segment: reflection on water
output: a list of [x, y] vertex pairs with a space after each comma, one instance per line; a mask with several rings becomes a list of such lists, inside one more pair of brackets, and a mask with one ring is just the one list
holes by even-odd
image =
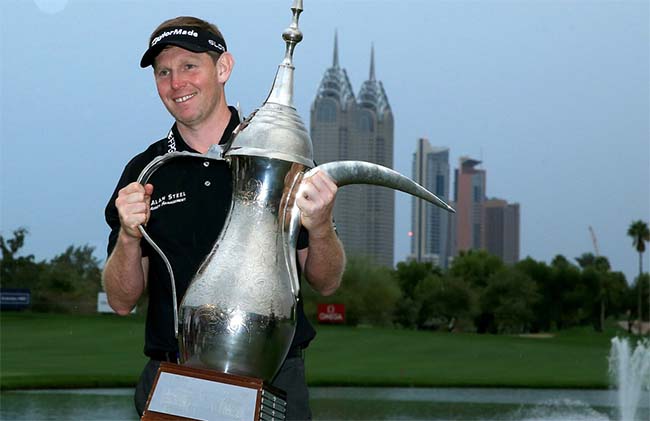
[[54, 420], [58, 421], [69, 420], [130, 420], [139, 420], [133, 404], [133, 389], [73, 389], [69, 390], [49, 390], [15, 391], [1, 392], [0, 420]]
[[532, 421], [551, 421], [560, 420], [583, 421], [607, 421], [611, 418], [604, 414], [612, 414], [611, 409], [600, 412], [585, 403], [568, 399], [547, 401], [530, 408], [521, 409], [513, 413], [510, 419]]
[[[316, 419], [339, 420], [348, 419], [371, 420], [377, 419], [428, 420], [503, 420], [512, 421], [527, 420], [534, 421], [595, 420], [599, 421], [618, 420], [617, 398], [615, 390], [513, 389], [452, 388], [313, 388], [311, 394], [314, 413]], [[650, 394], [641, 403], [636, 419], [643, 421], [650, 421]]]
[[[544, 421], [549, 420], [616, 420], [618, 416], [616, 405], [616, 392], [612, 390], [560, 390], [452, 388], [328, 388], [310, 388], [314, 419], [321, 420], [505, 420], [511, 421], [524, 420]], [[77, 389], [66, 390], [7, 391], [1, 393], [0, 420], [138, 420], [133, 408], [132, 389]], [[650, 417], [650, 396], [646, 396], [639, 408], [636, 419], [647, 421]]]

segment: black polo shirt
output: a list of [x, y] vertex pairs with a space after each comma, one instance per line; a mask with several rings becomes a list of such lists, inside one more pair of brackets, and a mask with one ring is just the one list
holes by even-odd
[[[147, 232], [167, 256], [174, 272], [178, 302], [180, 303], [190, 282], [203, 260], [211, 250], [224, 224], [230, 205], [232, 194], [232, 173], [226, 161], [205, 160], [181, 157], [171, 160], [153, 174], [149, 181], [154, 187], [151, 204], [151, 216], [146, 227]], [[143, 239], [141, 243], [143, 256], [149, 257], [149, 267], [147, 288], [149, 296], [146, 323], [144, 353], [149, 356], [162, 352], [177, 352], [178, 345], [174, 335], [173, 308], [171, 282], [166, 266], [156, 251]], [[152, 144], [143, 152], [134, 157], [126, 166], [105, 211], [106, 220], [111, 228], [107, 252], [109, 256], [115, 246], [120, 228], [119, 217], [115, 202], [119, 190], [137, 179], [143, 168], [156, 157], [174, 151], [197, 152], [184, 142], [175, 123], [166, 137]], [[316, 334], [304, 314], [302, 299], [299, 299], [297, 309], [297, 327], [292, 346], [305, 348]], [[239, 115], [231, 106], [231, 119], [220, 141], [221, 145], [225, 143], [239, 123]], [[302, 249], [308, 246], [307, 230], [302, 229], [299, 236], [297, 249]]]

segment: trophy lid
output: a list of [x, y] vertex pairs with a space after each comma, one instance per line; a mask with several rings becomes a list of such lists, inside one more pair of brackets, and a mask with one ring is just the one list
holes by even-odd
[[290, 26], [283, 32], [282, 37], [286, 43], [285, 56], [278, 68], [271, 91], [262, 106], [254, 112], [241, 123], [235, 131], [231, 145], [226, 152], [225, 156], [243, 155], [268, 157], [300, 163], [309, 167], [314, 167], [312, 143], [304, 124], [293, 104], [293, 93], [294, 77], [293, 54], [296, 45], [302, 40], [303, 36], [298, 26], [299, 16], [303, 9], [301, 0], [295, 0], [291, 9], [293, 14]]

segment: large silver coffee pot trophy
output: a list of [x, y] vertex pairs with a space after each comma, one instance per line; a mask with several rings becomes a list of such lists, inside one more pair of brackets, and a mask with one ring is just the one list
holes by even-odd
[[271, 91], [263, 105], [241, 123], [226, 146], [214, 145], [206, 155], [184, 152], [173, 152], [157, 158], [144, 169], [137, 181], [144, 184], [157, 169], [169, 160], [181, 157], [197, 157], [202, 159], [227, 160], [233, 172], [233, 193], [231, 205], [223, 230], [188, 287], [178, 313], [173, 271], [166, 257], [141, 226], [143, 235], [165, 261], [172, 280], [175, 327], [179, 342], [181, 364], [191, 367], [212, 369], [224, 373], [248, 376], [270, 381], [277, 372], [288, 352], [296, 328], [296, 307], [300, 286], [296, 268], [296, 245], [300, 222], [300, 212], [294, 201], [302, 181], [317, 171], [325, 171], [338, 187], [350, 184], [368, 184], [379, 185], [407, 192], [452, 212], [453, 208], [413, 181], [390, 169], [374, 164], [358, 161], [331, 162], [314, 168], [311, 139], [293, 104], [293, 51], [302, 38], [298, 23], [303, 0], [295, 0], [291, 9], [293, 13], [292, 24], [281, 34], [286, 44], [285, 56], [277, 71]]

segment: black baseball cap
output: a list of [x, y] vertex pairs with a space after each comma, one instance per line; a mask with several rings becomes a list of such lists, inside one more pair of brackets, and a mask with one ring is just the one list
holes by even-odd
[[173, 45], [196, 53], [212, 51], [222, 53], [226, 51], [226, 44], [222, 37], [210, 31], [191, 26], [166, 27], [154, 34], [149, 47], [141, 59], [140, 66], [145, 68], [153, 64], [156, 57], [166, 46]]

